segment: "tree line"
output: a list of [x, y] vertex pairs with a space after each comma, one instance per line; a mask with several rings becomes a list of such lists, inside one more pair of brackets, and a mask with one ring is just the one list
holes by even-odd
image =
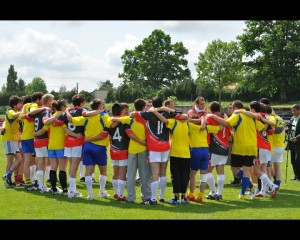
[[[227, 42], [217, 39], [208, 44], [204, 52], [199, 54], [198, 61], [195, 65], [197, 73], [196, 79], [192, 78], [186, 57], [189, 52], [182, 42], [172, 43], [170, 35], [166, 34], [161, 29], [156, 29], [136, 47], [132, 50], [127, 49], [121, 57], [123, 66], [122, 72], [117, 75], [122, 81], [121, 85], [115, 88], [109, 80], [98, 82], [98, 90], [108, 90], [106, 101], [111, 102], [117, 101], [132, 102], [139, 97], [148, 98], [159, 95], [165, 98], [169, 96], [176, 96], [179, 101], [193, 101], [199, 94], [211, 100], [216, 99], [220, 101], [239, 99], [243, 101], [248, 101], [262, 97], [267, 97], [274, 100], [283, 102], [287, 101], [298, 100], [300, 69], [300, 21], [270, 20], [268, 21], [245, 21], [246, 27], [241, 35], [237, 36], [235, 41]], [[38, 77], [33, 79], [31, 83], [26, 84], [22, 78], [17, 79], [17, 75], [12, 64], [8, 70], [7, 84], [2, 87], [0, 94], [0, 102], [3, 96], [11, 94], [25, 95], [35, 90], [47, 92], [45, 81]], [[76, 89], [62, 93], [50, 92], [55, 96], [59, 96], [69, 100]], [[83, 91], [87, 98], [91, 97], [90, 93]]]

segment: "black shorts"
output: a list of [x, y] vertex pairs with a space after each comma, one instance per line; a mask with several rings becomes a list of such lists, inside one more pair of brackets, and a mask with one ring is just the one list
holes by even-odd
[[255, 158], [255, 156], [247, 156], [249, 155], [243, 156], [241, 155], [231, 154], [231, 166], [234, 167], [240, 167], [244, 166], [249, 167], [253, 166]]

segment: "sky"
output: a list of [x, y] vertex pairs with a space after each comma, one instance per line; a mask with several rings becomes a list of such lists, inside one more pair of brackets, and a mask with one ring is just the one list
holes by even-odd
[[237, 36], [243, 33], [245, 26], [244, 21], [0, 21], [0, 87], [6, 84], [9, 65], [13, 64], [19, 78], [23, 79], [26, 84], [31, 82], [34, 77], [40, 77], [45, 80], [48, 91], [59, 91], [60, 86], [65, 85], [68, 92], [74, 88], [78, 82], [79, 91], [83, 90], [91, 92], [98, 87], [97, 83], [109, 79], [115, 87], [120, 86], [123, 80], [118, 78], [118, 73], [122, 72], [123, 67], [121, 57], [126, 49], [132, 50], [137, 46], [156, 29], [160, 29], [170, 36], [172, 43], [182, 42], [189, 52], [186, 58], [193, 77], [197, 76], [194, 64], [198, 61], [199, 52], [204, 52], [208, 44], [214, 40], [235, 41]]

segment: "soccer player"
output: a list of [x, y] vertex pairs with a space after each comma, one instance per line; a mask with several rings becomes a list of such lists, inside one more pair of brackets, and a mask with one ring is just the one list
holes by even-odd
[[[22, 106], [22, 99], [16, 95], [10, 97], [9, 104], [10, 108], [6, 110], [5, 125], [5, 131], [2, 136], [2, 140], [7, 159], [6, 169], [6, 173], [3, 177], [4, 183], [7, 188], [14, 187], [14, 185], [11, 179], [13, 172], [19, 167], [21, 160], [21, 154], [16, 154], [18, 151], [18, 147], [19, 129], [18, 131], [19, 124], [18, 117], [20, 113]], [[14, 158], [17, 159], [13, 162]]]
[[195, 101], [195, 105], [187, 112], [188, 117], [192, 119], [200, 119], [201, 116], [206, 116], [209, 112], [205, 107], [205, 101], [204, 97], [200, 96], [198, 96]]
[[[210, 133], [210, 142], [209, 146], [210, 158], [210, 164], [207, 175], [207, 182], [210, 188], [210, 192], [208, 196], [206, 196], [207, 199], [211, 199], [222, 200], [222, 193], [225, 181], [224, 168], [227, 161], [229, 148], [229, 141], [231, 133], [230, 132], [230, 127], [226, 127], [216, 133]], [[210, 109], [211, 113], [222, 119], [227, 119], [227, 115], [221, 114], [221, 106], [219, 102], [214, 101], [210, 103]], [[213, 177], [212, 171], [216, 166], [218, 185], [218, 190], [216, 193], [214, 175]], [[220, 125], [216, 121], [211, 118], [206, 119], [208, 125], [212, 125], [216, 126]]]

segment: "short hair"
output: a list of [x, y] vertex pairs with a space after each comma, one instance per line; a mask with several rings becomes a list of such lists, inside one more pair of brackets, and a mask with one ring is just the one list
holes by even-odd
[[48, 93], [46, 95], [45, 93], [42, 97], [42, 105], [46, 105], [50, 99], [53, 100], [54, 98], [54, 96], [52, 94]]
[[30, 95], [25, 95], [27, 96], [23, 96], [22, 99], [23, 104], [30, 103], [31, 103], [32, 96]]
[[233, 100], [232, 107], [235, 108], [240, 109], [244, 108], [243, 103], [239, 100], [235, 100], [234, 102]]
[[299, 104], [296, 104], [292, 105], [291, 109], [300, 110], [300, 105]]
[[31, 97], [31, 101], [34, 102], [36, 102], [36, 100], [41, 100], [43, 96], [43, 93], [41, 92], [34, 92]]
[[219, 102], [215, 101], [214, 101], [210, 103], [210, 108], [211, 112], [220, 112], [221, 108], [221, 106]]
[[201, 96], [199, 96], [195, 99], [195, 103], [199, 103], [199, 100], [205, 101], [205, 98]]
[[114, 103], [112, 106], [112, 115], [115, 116], [120, 116], [121, 114], [122, 108], [121, 104], [117, 103]]
[[174, 100], [171, 99], [167, 99], [164, 103], [164, 106], [169, 106], [172, 101], [174, 104]]
[[102, 99], [98, 98], [93, 100], [90, 102], [90, 105], [92, 110], [96, 110], [98, 109], [100, 105], [105, 105], [105, 101]]
[[85, 102], [85, 98], [84, 95], [80, 94], [75, 94], [72, 98], [72, 102], [74, 106], [80, 106], [81, 104], [81, 103]]
[[67, 105], [67, 104], [66, 100], [62, 99], [60, 99], [56, 101], [53, 101], [52, 105], [52, 109], [53, 108], [57, 111], [61, 111], [62, 107], [66, 107]]
[[250, 101], [249, 107], [255, 110], [255, 112], [260, 112], [261, 110], [261, 104], [257, 101], [252, 101], [251, 103]]
[[9, 106], [12, 108], [19, 103], [22, 102], [22, 99], [19, 97], [15, 95], [14, 95], [10, 97], [9, 100]]
[[144, 109], [146, 105], [146, 101], [144, 100], [145, 99], [139, 98], [135, 100], [134, 105], [136, 111], [142, 111]]
[[270, 105], [271, 104], [269, 99], [267, 98], [262, 98], [258, 101], [261, 103], [265, 104], [266, 105]]
[[159, 96], [157, 96], [152, 99], [152, 103], [153, 107], [157, 108], [162, 107], [163, 103], [163, 99]]

